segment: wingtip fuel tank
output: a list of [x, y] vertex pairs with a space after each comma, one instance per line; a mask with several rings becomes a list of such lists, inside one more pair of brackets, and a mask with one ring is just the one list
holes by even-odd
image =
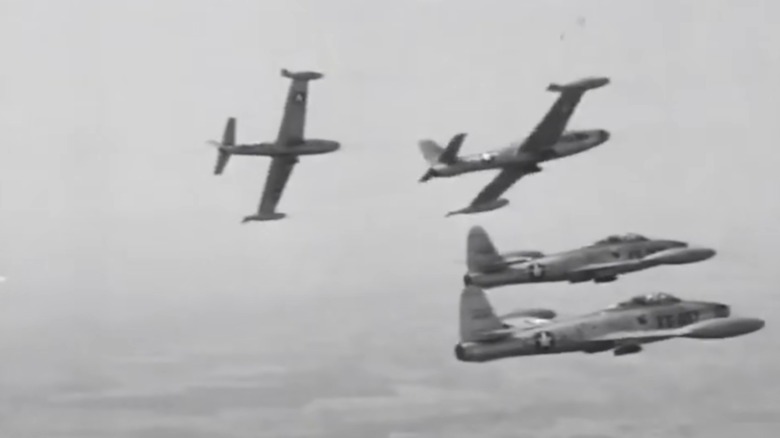
[[486, 212], [499, 209], [509, 204], [509, 200], [504, 198], [500, 198], [493, 201], [482, 204], [472, 205], [459, 210], [457, 210], [447, 213], [446, 217], [462, 214], [472, 214], [477, 213]]
[[683, 264], [699, 262], [712, 258], [716, 255], [716, 251], [714, 249], [702, 247], [684, 247], [680, 248], [671, 248], [645, 257], [644, 261], [661, 264]]
[[710, 319], [696, 323], [690, 327], [690, 332], [685, 337], [697, 339], [721, 339], [739, 336], [751, 333], [762, 329], [765, 325], [765, 321], [759, 318], [737, 317], [729, 317], [720, 319]]
[[242, 219], [242, 224], [249, 222], [256, 221], [270, 221], [284, 219], [287, 215], [284, 213], [275, 212], [277, 213], [265, 214], [260, 214], [247, 216]]
[[606, 77], [588, 77], [565, 84], [551, 83], [546, 90], [554, 92], [578, 91], [582, 92], [602, 87], [610, 83], [610, 79]]
[[307, 81], [311, 80], [315, 80], [325, 77], [322, 73], [311, 71], [293, 72], [284, 68], [280, 70], [283, 77], [295, 80], [302, 80]]

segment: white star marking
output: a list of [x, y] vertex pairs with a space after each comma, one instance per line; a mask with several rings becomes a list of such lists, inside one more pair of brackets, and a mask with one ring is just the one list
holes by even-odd
[[531, 264], [529, 268], [530, 269], [530, 273], [532, 278], [538, 278], [542, 276], [544, 272], [544, 270], [542, 266], [538, 264]]
[[540, 348], [546, 349], [550, 347], [552, 345], [553, 341], [552, 337], [549, 332], [544, 331], [539, 334], [538, 339], [538, 344]]

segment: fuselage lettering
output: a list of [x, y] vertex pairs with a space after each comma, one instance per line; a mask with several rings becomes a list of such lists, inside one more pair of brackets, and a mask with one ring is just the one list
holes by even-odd
[[689, 325], [698, 321], [700, 316], [698, 311], [686, 311], [676, 314], [658, 315], [656, 318], [657, 325], [659, 329], [675, 328]]

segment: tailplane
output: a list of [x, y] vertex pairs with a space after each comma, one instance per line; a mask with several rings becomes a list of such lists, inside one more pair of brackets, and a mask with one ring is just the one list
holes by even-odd
[[460, 311], [459, 322], [460, 338], [461, 342], [482, 341], [505, 336], [504, 332], [495, 333], [496, 331], [507, 328], [507, 327], [496, 315], [483, 290], [475, 286], [468, 286], [461, 292], [460, 303]]
[[444, 148], [437, 144], [434, 140], [421, 140], [418, 144], [422, 154], [426, 161], [432, 166], [439, 163], [439, 158], [442, 154], [444, 152]]
[[439, 164], [450, 165], [457, 163], [458, 159], [458, 154], [466, 134], [461, 132], [451, 139], [446, 148], [441, 147], [438, 143], [430, 139], [422, 140], [418, 143], [420, 149], [424, 157], [431, 167], [421, 178], [419, 182], [424, 182], [438, 175], [433, 167]]
[[467, 267], [469, 272], [474, 273], [483, 273], [503, 270], [505, 266], [504, 260], [497, 250], [485, 229], [480, 226], [473, 226], [469, 231], [467, 239]]
[[215, 175], [220, 175], [224, 170], [230, 158], [230, 153], [227, 148], [235, 146], [236, 118], [230, 117], [227, 121], [223, 135], [222, 142], [214, 145], [218, 147], [218, 154], [214, 172]]
[[430, 165], [440, 164], [454, 164], [458, 158], [458, 154], [467, 133], [459, 133], [451, 139], [446, 148], [444, 148], [434, 141], [429, 139], [419, 141], [419, 146], [424, 158], [428, 161]]

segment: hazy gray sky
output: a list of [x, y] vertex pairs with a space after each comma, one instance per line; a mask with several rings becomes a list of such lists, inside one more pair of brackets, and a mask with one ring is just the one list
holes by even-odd
[[[0, 1], [0, 258], [0, 356], [0, 435], [14, 438], [391, 436], [396, 437], [651, 437], [766, 437], [780, 428], [778, 332], [772, 321], [778, 313], [776, 251], [780, 243], [779, 155], [775, 130], [780, 74], [778, 6], [772, 1], [350, 1], [232, 0]], [[467, 229], [476, 223], [487, 228], [501, 249], [558, 250], [589, 243], [612, 233], [629, 231], [714, 246], [720, 254], [704, 264], [639, 272], [610, 285], [547, 285], [503, 288], [491, 294], [495, 307], [546, 306], [567, 314], [593, 310], [638, 293], [660, 290], [691, 298], [730, 302], [740, 312], [769, 320], [763, 332], [723, 342], [671, 341], [630, 357], [572, 355], [511, 360], [481, 365], [460, 364], [452, 357]], [[610, 129], [612, 140], [585, 154], [545, 165], [545, 171], [521, 181], [507, 194], [511, 206], [491, 213], [444, 219], [445, 212], [466, 205], [492, 176], [488, 173], [417, 184], [426, 167], [415, 143], [426, 136], [444, 142], [457, 132], [468, 132], [464, 153], [494, 148], [527, 135], [556, 97], [544, 91], [549, 82], [576, 79], [585, 75], [609, 75], [613, 84], [585, 96], [570, 127]], [[270, 141], [276, 136], [287, 81], [278, 75], [280, 68], [319, 70], [327, 76], [311, 85], [307, 136], [342, 141], [339, 153], [301, 160], [279, 205], [288, 220], [240, 226], [240, 219], [256, 208], [269, 162], [261, 158], [235, 158], [221, 177], [211, 175], [216, 153], [203, 142], [220, 136], [226, 117], [237, 116], [240, 141]]]

